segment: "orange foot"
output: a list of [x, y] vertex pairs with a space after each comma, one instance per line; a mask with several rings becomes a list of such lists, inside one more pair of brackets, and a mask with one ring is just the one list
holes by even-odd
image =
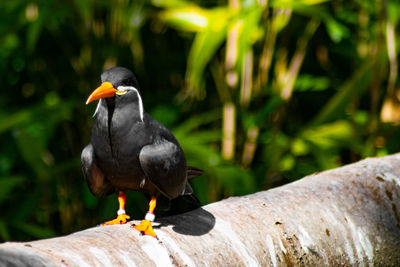
[[145, 235], [149, 235], [154, 237], [157, 238], [157, 237], [154, 231], [150, 221], [148, 220], [142, 220], [142, 223], [138, 225], [135, 225], [132, 227], [139, 231], [143, 234]]
[[122, 214], [118, 215], [116, 219], [108, 221], [100, 225], [104, 226], [107, 225], [121, 224], [125, 224], [128, 219], [130, 219], [130, 216], [126, 214]]

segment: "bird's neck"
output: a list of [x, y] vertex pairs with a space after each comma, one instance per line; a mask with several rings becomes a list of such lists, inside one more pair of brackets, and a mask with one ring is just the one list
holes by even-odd
[[[140, 94], [138, 90], [133, 86], [118, 86], [118, 90], [122, 90], [131, 91], [135, 92], [137, 97], [133, 102], [129, 103], [124, 102], [126, 103], [122, 106], [131, 108], [134, 106], [135, 108], [133, 114], [135, 114], [136, 116], [137, 111], [140, 117], [141, 121], [143, 121], [144, 117], [144, 111], [142, 99]], [[123, 101], [122, 98], [121, 101]], [[132, 100], [134, 99], [129, 99]]]

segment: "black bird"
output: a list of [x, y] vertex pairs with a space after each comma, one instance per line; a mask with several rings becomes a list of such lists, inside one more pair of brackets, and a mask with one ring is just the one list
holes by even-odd
[[128, 69], [121, 67], [115, 67], [104, 71], [101, 75], [101, 84], [88, 98], [86, 104], [96, 100], [100, 99], [95, 112], [95, 120], [93, 125], [90, 143], [83, 150], [81, 156], [83, 171], [92, 195], [99, 197], [119, 192], [119, 208], [117, 218], [102, 225], [125, 223], [130, 218], [125, 212], [125, 190], [131, 190], [140, 191], [148, 194], [152, 197], [149, 206], [149, 210], [141, 224], [133, 227], [145, 234], [156, 237], [151, 225], [155, 217], [154, 212], [157, 196], [163, 196], [170, 200], [182, 195], [191, 195], [193, 192], [187, 180], [199, 176], [203, 171], [196, 168], [187, 166], [184, 153], [177, 140], [168, 129], [144, 111], [138, 83], [133, 73]]

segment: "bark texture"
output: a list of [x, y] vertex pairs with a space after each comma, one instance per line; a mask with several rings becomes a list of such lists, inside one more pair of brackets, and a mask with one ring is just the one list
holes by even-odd
[[277, 188], [242, 197], [232, 197], [191, 212], [161, 219], [154, 224], [158, 240], [148, 236], [142, 236], [135, 230], [131, 228], [131, 224], [92, 228], [61, 237], [24, 243], [8, 242], [0, 245], [0, 265], [11, 266], [113, 266], [117, 265], [130, 266], [381, 266], [399, 266], [400, 260], [400, 154], [390, 156], [367, 159], [357, 163], [322, 173], [311, 175], [293, 183]]

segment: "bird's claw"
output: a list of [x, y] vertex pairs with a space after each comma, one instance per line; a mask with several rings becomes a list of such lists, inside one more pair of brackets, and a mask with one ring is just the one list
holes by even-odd
[[157, 237], [154, 231], [150, 221], [148, 220], [142, 220], [141, 224], [137, 225], [135, 225], [132, 227], [139, 231], [143, 234], [145, 235], [149, 235], [154, 237], [157, 238]]
[[106, 222], [100, 225], [103, 225], [101, 226], [109, 225], [120, 224], [124, 224], [126, 223], [129, 218], [130, 220], [130, 216], [126, 214], [121, 214], [117, 216], [117, 218]]

